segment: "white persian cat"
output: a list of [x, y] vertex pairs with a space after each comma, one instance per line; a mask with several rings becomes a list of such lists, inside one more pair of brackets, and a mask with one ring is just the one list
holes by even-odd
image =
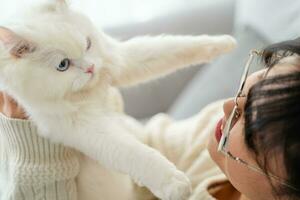
[[[79, 200], [133, 200], [130, 184], [131, 179], [140, 186], [145, 186], [156, 196], [164, 200], [184, 200], [190, 195], [190, 183], [187, 177], [162, 155], [142, 142], [143, 129], [123, 112], [122, 99], [117, 88], [137, 84], [177, 70], [186, 66], [206, 62], [223, 53], [230, 51], [235, 45], [234, 39], [229, 36], [173, 36], [145, 37], [136, 38], [123, 42], [116, 41], [93, 26], [88, 18], [69, 9], [63, 0], [52, 1], [34, 8], [22, 18], [21, 22], [9, 27], [0, 27], [0, 83], [4, 90], [11, 95], [23, 106], [30, 117], [38, 127], [42, 136], [75, 149], [84, 154], [80, 160], [81, 170], [77, 180]], [[113, 190], [101, 182], [111, 186], [110, 181], [114, 181]]]

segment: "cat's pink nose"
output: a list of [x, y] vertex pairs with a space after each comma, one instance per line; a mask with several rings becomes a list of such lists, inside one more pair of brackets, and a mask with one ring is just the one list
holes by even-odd
[[92, 73], [93, 75], [94, 71], [94, 65], [92, 65], [86, 69], [85, 73]]

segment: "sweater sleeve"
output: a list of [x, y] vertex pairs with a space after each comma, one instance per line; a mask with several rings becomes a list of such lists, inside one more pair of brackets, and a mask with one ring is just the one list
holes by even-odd
[[12, 119], [6, 117], [0, 113], [0, 200], [35, 200], [39, 199], [48, 200], [77, 200], [75, 178], [79, 171], [79, 163], [78, 158], [75, 152], [61, 145], [52, 143], [48, 140], [41, 137], [37, 134], [37, 128], [31, 121], [27, 120]]
[[[224, 180], [225, 177], [209, 156], [209, 154], [206, 148], [209, 136], [214, 132], [217, 121], [223, 116], [222, 108], [223, 100], [215, 102], [207, 106], [196, 115], [185, 120], [177, 121], [174, 120], [165, 114], [159, 114], [150, 119], [150, 121], [145, 125], [146, 135], [145, 143], [159, 151], [171, 161], [175, 164], [177, 168], [185, 173], [190, 178], [193, 188], [193, 192], [189, 199], [190, 200], [195, 200], [202, 199], [208, 200], [215, 199], [207, 192], [207, 187], [212, 179]], [[152, 200], [157, 199], [145, 188], [140, 188], [136, 187], [135, 189], [137, 198], [135, 199]]]
[[223, 115], [222, 109], [223, 101], [222, 99], [221, 101], [215, 102], [207, 106], [200, 112], [194, 116], [184, 120], [176, 121], [171, 118], [165, 114], [159, 114], [154, 117], [146, 124], [147, 138], [147, 143], [152, 147], [158, 150], [177, 166], [177, 167], [185, 172], [206, 149], [207, 144], [209, 136], [213, 133], [217, 122]]

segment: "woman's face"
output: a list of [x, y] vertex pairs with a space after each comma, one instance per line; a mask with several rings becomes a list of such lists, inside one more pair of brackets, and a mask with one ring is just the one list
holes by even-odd
[[[261, 174], [250, 169], [225, 156], [221, 153], [217, 152], [218, 140], [214, 133], [213, 135], [212, 133], [208, 147], [210, 154], [212, 158], [224, 173], [232, 184], [243, 196], [245, 198], [252, 200], [261, 200], [274, 199], [272, 191], [272, 188], [268, 179], [265, 175]], [[242, 97], [238, 99], [238, 106], [241, 114], [239, 118], [233, 121], [233, 126], [230, 132], [228, 147], [228, 149], [233, 155], [242, 159], [248, 163], [253, 165], [258, 166], [257, 162], [256, 162], [254, 153], [247, 148], [244, 138], [244, 115], [243, 110], [247, 97]], [[283, 60], [270, 71], [267, 76], [272, 76], [291, 72], [295, 67], [293, 58], [287, 58]], [[267, 70], [265, 69], [252, 74], [248, 77], [243, 90], [243, 94], [247, 96], [249, 89], [256, 83], [263, 78]], [[271, 158], [272, 166], [271, 170], [273, 174], [284, 178], [284, 168], [279, 155], [275, 158]], [[224, 117], [222, 119], [223, 128], [234, 106], [234, 103], [233, 99], [228, 99], [223, 106]]]

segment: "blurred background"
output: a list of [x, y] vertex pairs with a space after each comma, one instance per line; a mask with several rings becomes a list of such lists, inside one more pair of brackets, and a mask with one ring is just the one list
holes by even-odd
[[[235, 35], [239, 43], [238, 48], [230, 54], [221, 57], [208, 65], [198, 66], [182, 70], [167, 77], [134, 87], [122, 90], [125, 102], [125, 108], [127, 113], [139, 119], [146, 119], [159, 112], [166, 112], [178, 119], [186, 118], [198, 112], [206, 105], [216, 100], [230, 97], [234, 95], [239, 83], [239, 79], [250, 48], [256, 48], [260, 49], [269, 44], [283, 40], [292, 39], [300, 35], [300, 1], [290, 0], [283, 1], [279, 0], [111, 0], [107, 1], [101, 0], [70, 0], [71, 7], [89, 16], [96, 26], [111, 35], [122, 40], [141, 35], [153, 35], [166, 34], [189, 35], [212, 34], [210, 35], [229, 34]], [[7, 23], [19, 9], [42, 0], [0, 0], [0, 25]], [[257, 61], [252, 67], [253, 71], [262, 68]]]

